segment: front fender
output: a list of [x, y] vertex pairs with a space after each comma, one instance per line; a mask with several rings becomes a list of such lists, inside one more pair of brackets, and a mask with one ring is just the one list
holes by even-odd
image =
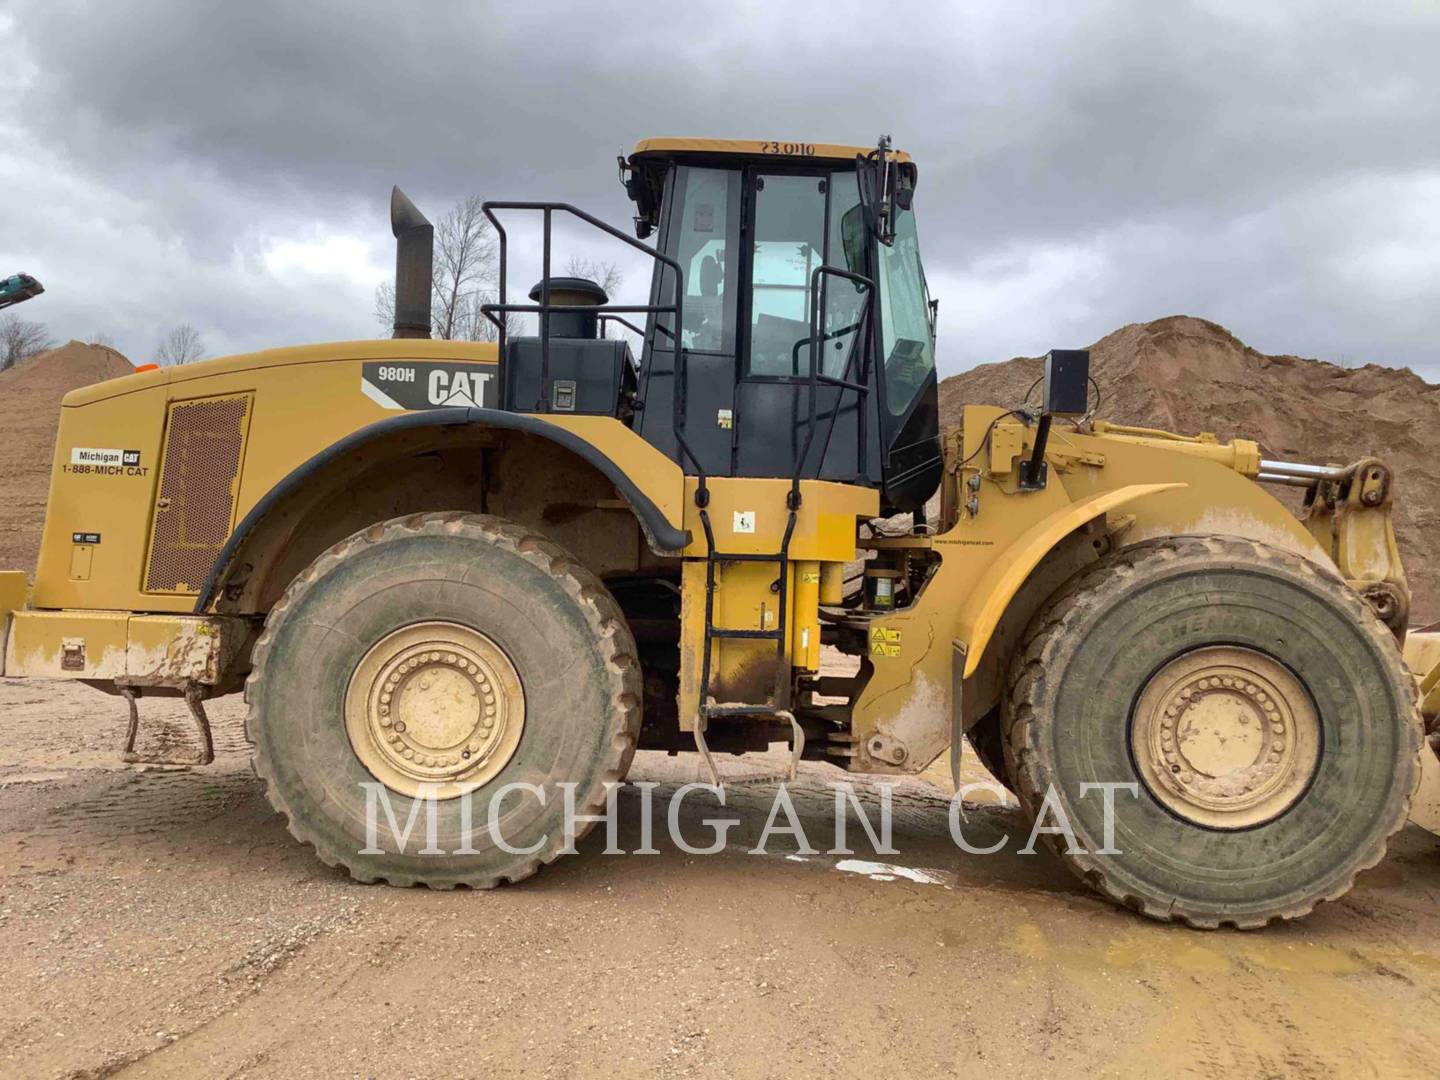
[[1002, 616], [1026, 579], [1052, 549], [1070, 533], [1107, 512], [1144, 497], [1187, 486], [1181, 483], [1153, 483], [1131, 485], [1098, 493], [1069, 504], [1038, 521], [1015, 539], [994, 562], [983, 584], [971, 591], [962, 603], [957, 617], [958, 639], [965, 647], [964, 678], [970, 678], [976, 671], [987, 646]]

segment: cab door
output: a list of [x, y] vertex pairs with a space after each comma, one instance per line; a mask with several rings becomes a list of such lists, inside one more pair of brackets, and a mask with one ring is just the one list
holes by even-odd
[[[878, 336], [870, 288], [824, 273], [814, 288], [814, 270], [827, 266], [867, 278], [871, 277], [856, 175], [850, 168], [808, 167], [784, 170], [737, 163], [733, 168], [686, 164], [674, 166], [667, 181], [659, 247], [683, 269], [683, 310], [679, 335], [686, 371], [683, 406], [686, 441], [708, 475], [788, 478], [795, 474], [879, 487], [882, 478], [878, 396], [823, 384], [815, 391], [815, 436], [809, 439], [811, 334], [817, 338], [818, 370], [832, 377], [867, 384], [875, 379]], [[662, 313], [653, 318], [644, 349], [637, 428], [647, 440], [677, 461], [682, 458], [673, 433], [675, 397], [673, 317]], [[651, 304], [659, 306], [674, 302], [674, 275], [661, 263], [652, 282]]]
[[846, 249], [842, 225], [858, 211], [859, 195], [854, 173], [847, 170], [774, 171], [747, 169], [742, 306], [739, 319], [742, 364], [737, 383], [735, 475], [788, 476], [799, 466], [801, 475], [870, 484], [878, 480], [859, 453], [859, 415], [864, 404], [855, 392], [823, 385], [816, 390], [816, 430], [806, 462], [797, 462], [807, 443], [810, 408], [808, 378], [813, 337], [818, 337], [818, 368], [823, 374], [860, 381], [869, 291], [837, 276], [822, 274], [816, 287], [815, 271], [823, 265], [864, 275], [864, 250]]

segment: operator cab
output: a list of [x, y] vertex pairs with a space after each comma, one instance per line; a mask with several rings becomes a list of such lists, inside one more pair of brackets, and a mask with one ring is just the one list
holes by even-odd
[[[912, 200], [917, 171], [907, 154], [879, 148], [734, 140], [654, 139], [641, 142], [622, 164], [622, 176], [637, 208], [636, 235], [656, 234], [657, 250], [679, 264], [684, 277], [679, 343], [685, 355], [684, 436], [708, 475], [752, 477], [802, 475], [879, 487], [889, 510], [917, 510], [934, 491], [941, 475], [933, 315], [920, 259]], [[645, 404], [635, 423], [646, 439], [671, 454], [677, 449], [673, 428], [673, 314], [656, 313], [647, 328], [641, 361], [641, 391]], [[649, 302], [656, 307], [675, 303], [675, 274], [657, 260]], [[811, 345], [817, 352], [815, 436], [808, 443]]]
[[[622, 180], [636, 207], [636, 236], [656, 239], [648, 305], [599, 307], [601, 319], [646, 313], [638, 365], [622, 344], [597, 341], [592, 318], [582, 341], [568, 330], [587, 283], [551, 278], [530, 294], [539, 307], [504, 304], [504, 232], [501, 228], [501, 302], [487, 311], [542, 311], [539, 337], [503, 339], [503, 408], [527, 412], [573, 411], [615, 414], [693, 475], [832, 480], [877, 488], [885, 513], [919, 510], [938, 487], [941, 470], [933, 312], [920, 259], [912, 200], [917, 174], [913, 162], [884, 138], [877, 148], [738, 140], [656, 139], [643, 141], [620, 163]], [[547, 269], [552, 212], [568, 212], [643, 250], [650, 250], [580, 211], [556, 204], [492, 203], [486, 209], [543, 210]]]

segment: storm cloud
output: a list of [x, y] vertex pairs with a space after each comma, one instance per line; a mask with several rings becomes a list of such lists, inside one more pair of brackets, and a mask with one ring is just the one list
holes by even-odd
[[[566, 199], [620, 225], [632, 214], [616, 179], [614, 157], [647, 135], [698, 135], [871, 144], [884, 131], [919, 160], [922, 245], [940, 312], [942, 370], [1089, 342], [1123, 323], [1183, 312], [1217, 320], [1261, 350], [1409, 367], [1440, 383], [1440, 67], [1440, 7], [1427, 3], [1035, 3], [435, 4], [20, 1], [0, 7], [0, 273], [35, 273], [50, 291], [20, 310], [61, 338], [106, 334], [137, 363], [149, 358], [165, 328], [184, 319], [200, 328], [212, 353], [377, 334], [372, 290], [391, 273], [388, 186], [398, 181], [433, 218], [460, 196]], [[560, 251], [621, 262], [630, 300], [644, 294], [645, 262], [573, 231]], [[528, 286], [533, 258], [513, 281]]]

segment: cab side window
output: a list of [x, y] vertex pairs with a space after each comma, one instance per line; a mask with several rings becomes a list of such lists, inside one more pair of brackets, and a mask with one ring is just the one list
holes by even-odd
[[879, 279], [881, 298], [885, 387], [888, 411], [897, 416], [903, 415], [934, 369], [934, 358], [928, 290], [920, 260], [914, 215], [911, 211], [901, 211], [896, 218], [896, 237], [893, 245], [879, 245]]
[[735, 347], [736, 290], [733, 286], [738, 265], [737, 238], [740, 176], [734, 171], [694, 168], [681, 169], [678, 182], [683, 188], [676, 202], [679, 218], [671, 223], [672, 249], [685, 274], [682, 345], [693, 351], [733, 354]]
[[[812, 271], [824, 262], [825, 182], [814, 176], [765, 175], [756, 178], [754, 244], [753, 249], [749, 372], [754, 375], [799, 375], [802, 364], [808, 371], [808, 353], [805, 348], [810, 336], [810, 284]], [[797, 359], [797, 345], [804, 356]]]

